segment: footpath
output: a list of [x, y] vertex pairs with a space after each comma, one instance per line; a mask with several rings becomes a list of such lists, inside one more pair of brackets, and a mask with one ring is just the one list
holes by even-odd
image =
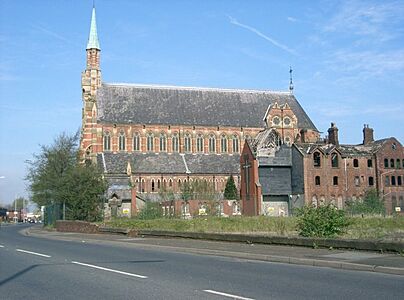
[[22, 231], [23, 234], [37, 237], [81, 242], [96, 243], [107, 243], [127, 247], [150, 249], [158, 251], [190, 253], [191, 254], [210, 255], [271, 262], [304, 265], [308, 265], [316, 267], [327, 267], [339, 269], [383, 273], [399, 275], [404, 276], [404, 256], [397, 253], [384, 253], [368, 251], [360, 251], [333, 249], [314, 248], [294, 246], [268, 245], [249, 243], [213, 241], [195, 239], [154, 237], [146, 236], [131, 237], [123, 235], [93, 233], [95, 234], [50, 231], [46, 230], [41, 226], [33, 226]]

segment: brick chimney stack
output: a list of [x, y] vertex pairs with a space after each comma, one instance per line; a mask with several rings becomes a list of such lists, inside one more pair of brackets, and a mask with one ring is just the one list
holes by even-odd
[[332, 121], [331, 126], [328, 130], [328, 137], [329, 143], [330, 143], [334, 145], [339, 146], [338, 135], [338, 129], [335, 124]]
[[372, 127], [371, 129], [369, 126], [369, 124], [364, 124], [363, 133], [363, 145], [367, 145], [373, 142], [374, 141], [373, 132], [374, 131]]

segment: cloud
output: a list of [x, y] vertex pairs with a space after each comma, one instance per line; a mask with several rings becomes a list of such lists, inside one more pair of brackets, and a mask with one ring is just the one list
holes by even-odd
[[272, 38], [264, 34], [255, 28], [245, 24], [243, 24], [239, 22], [234, 18], [232, 16], [228, 16], [229, 19], [231, 24], [244, 28], [254, 33], [264, 39], [268, 41], [275, 46], [291, 54], [296, 56], [297, 55], [296, 51], [284, 45]]
[[287, 20], [290, 22], [297, 22], [298, 20], [296, 18], [289, 16], [288, 15]]
[[372, 51], [362, 51], [342, 50], [338, 50], [331, 55], [330, 59], [325, 62], [335, 71], [352, 74], [356, 74], [364, 78], [383, 76], [390, 72], [397, 72], [404, 71], [404, 50], [393, 50], [384, 52]]
[[344, 1], [338, 11], [323, 28], [325, 32], [341, 32], [349, 34], [349, 35], [354, 34], [363, 38], [371, 38], [374, 43], [375, 40], [380, 43], [397, 37], [397, 30], [394, 34], [391, 26], [397, 23], [401, 22], [404, 12], [404, 2], [379, 2], [373, 3], [357, 1]]
[[[338, 104], [340, 105], [333, 107], [333, 110], [326, 107], [316, 106], [312, 110], [315, 111], [321, 116], [328, 118], [339, 118], [359, 116], [369, 116], [388, 115], [395, 116], [401, 119], [401, 115], [404, 114], [404, 105], [387, 106], [383, 104], [374, 104], [366, 108], [360, 107], [354, 107], [351, 105]], [[339, 100], [334, 102], [342, 103]]]
[[33, 24], [32, 23], [31, 28], [45, 34], [58, 40], [75, 46], [81, 46], [79, 47], [83, 46], [67, 38], [60, 34], [42, 26], [38, 24]]

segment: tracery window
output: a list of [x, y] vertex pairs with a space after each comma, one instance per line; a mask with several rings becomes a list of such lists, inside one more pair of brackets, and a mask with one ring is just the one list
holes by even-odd
[[273, 126], [279, 126], [281, 122], [280, 118], [278, 116], [274, 116], [276, 117], [273, 117], [272, 122]]
[[239, 151], [239, 139], [237, 135], [234, 135], [232, 140], [233, 152], [234, 153], [238, 153]]
[[103, 141], [103, 145], [104, 151], [110, 151], [111, 149], [111, 137], [109, 132], [107, 130], [104, 134]]
[[209, 137], [209, 152], [213, 153], [216, 152], [216, 139], [214, 135], [212, 133]]
[[203, 152], [204, 150], [204, 140], [202, 134], [198, 134], [197, 139], [197, 152]]
[[161, 133], [160, 136], [160, 141], [159, 139], [160, 143], [159, 145], [160, 147], [160, 152], [165, 152], [166, 150], [166, 145], [167, 141], [166, 136], [164, 133]]
[[283, 122], [283, 124], [287, 127], [291, 125], [291, 119], [288, 117], [284, 117]]
[[221, 152], [223, 153], [227, 153], [227, 141], [228, 143], [226, 135], [222, 135], [221, 138]]
[[178, 152], [179, 150], [179, 142], [178, 135], [176, 132], [172, 137], [172, 152]]
[[140, 151], [140, 138], [139, 133], [135, 133], [133, 137], [133, 150], [136, 151]]
[[147, 136], [147, 151], [152, 152], [150, 151], [154, 151], [154, 135], [151, 133], [150, 132]]
[[119, 138], [119, 151], [124, 151], [126, 147], [126, 141], [125, 143], [126, 138], [125, 137], [125, 133], [122, 131], [120, 131]]
[[187, 133], [186, 135], [185, 133], [184, 142], [184, 151], [187, 152], [191, 152], [191, 137], [189, 133]]

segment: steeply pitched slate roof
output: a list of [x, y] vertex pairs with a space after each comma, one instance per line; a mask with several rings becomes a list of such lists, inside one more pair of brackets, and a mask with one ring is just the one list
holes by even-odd
[[200, 154], [158, 153], [102, 153], [97, 155], [98, 165], [103, 166], [105, 162], [104, 174], [126, 174], [127, 166], [128, 162], [130, 162], [132, 173], [137, 174], [191, 174], [238, 174], [240, 169], [239, 165], [240, 155], [234, 155]]
[[281, 92], [250, 90], [240, 90], [184, 87], [119, 84], [103, 84], [97, 92], [98, 114], [98, 122], [105, 123], [128, 124], [132, 123], [141, 124], [188, 125], [211, 126], [260, 127], [264, 126], [263, 118], [269, 105], [277, 102], [280, 106], [287, 102], [298, 119], [298, 127], [317, 130], [313, 123], [293, 95], [288, 92]]

